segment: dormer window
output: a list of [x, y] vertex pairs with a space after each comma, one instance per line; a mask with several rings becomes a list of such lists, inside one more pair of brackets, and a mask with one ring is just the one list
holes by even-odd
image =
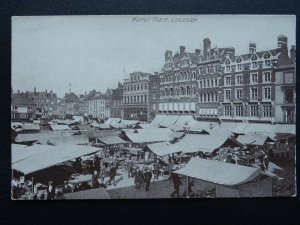
[[256, 62], [252, 62], [252, 68], [257, 68], [258, 67], [258, 63]]
[[265, 66], [267, 67], [271, 66], [271, 60], [265, 60]]
[[230, 66], [228, 66], [230, 65], [226, 66], [226, 72], [230, 72], [231, 70], [230, 71]]
[[237, 68], [238, 70], [242, 70], [242, 65], [241, 64], [237, 64]]

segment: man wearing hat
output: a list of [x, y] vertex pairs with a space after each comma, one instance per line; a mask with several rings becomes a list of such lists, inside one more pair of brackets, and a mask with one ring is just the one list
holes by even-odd
[[53, 200], [55, 195], [55, 188], [53, 184], [53, 181], [49, 181], [48, 183], [47, 192], [47, 200]]
[[152, 177], [152, 174], [148, 167], [146, 167], [145, 169], [144, 178], [145, 176], [146, 189], [144, 190], [149, 191], [150, 182]]

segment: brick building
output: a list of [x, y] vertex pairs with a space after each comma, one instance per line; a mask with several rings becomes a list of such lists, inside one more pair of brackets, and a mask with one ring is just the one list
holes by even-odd
[[124, 80], [123, 89], [123, 95], [124, 115], [124, 119], [133, 119], [137, 120], [146, 121], [149, 119], [149, 81], [151, 74], [147, 73], [139, 72], [140, 71], [131, 73], [129, 78]]
[[111, 98], [111, 108], [110, 117], [113, 118], [123, 118], [124, 114], [123, 107], [123, 86], [119, 81], [118, 83], [118, 87], [114, 89], [112, 89]]
[[197, 83], [196, 78], [198, 57], [200, 52], [196, 49], [195, 53], [186, 52], [185, 47], [180, 45], [179, 51], [172, 55], [172, 51], [167, 50], [165, 53], [165, 62], [161, 72], [159, 73], [160, 81], [160, 96], [159, 107], [158, 112], [165, 114], [190, 114], [195, 113], [196, 109], [197, 93]]
[[[219, 85], [221, 93], [220, 98], [220, 119], [225, 120], [235, 120], [239, 121], [246, 120], [252, 122], [266, 122], [270, 123], [277, 122], [282, 122], [294, 120], [295, 112], [295, 102], [294, 98], [295, 88], [295, 66], [288, 54], [287, 43], [287, 36], [280, 35], [277, 40], [278, 46], [274, 49], [262, 51], [256, 51], [256, 43], [249, 43], [249, 53], [236, 56], [234, 55], [226, 55], [224, 61], [221, 66], [221, 70], [222, 78]], [[283, 96], [292, 96], [286, 102]], [[275, 113], [280, 114], [278, 117]]]
[[155, 116], [158, 112], [159, 106], [160, 88], [159, 90], [160, 85], [160, 81], [159, 77], [158, 72], [155, 72], [155, 74], [150, 76], [149, 79], [149, 113], [148, 120], [153, 120]]
[[97, 119], [103, 119], [103, 120], [110, 117], [110, 111], [109, 96], [100, 92], [96, 92], [94, 89], [88, 96], [88, 100], [87, 98], [88, 104], [88, 111], [87, 113], [90, 118]]
[[36, 105], [30, 97], [28, 93], [15, 93], [17, 94], [12, 94], [11, 99], [11, 120], [14, 121], [34, 121], [32, 120], [36, 118]]

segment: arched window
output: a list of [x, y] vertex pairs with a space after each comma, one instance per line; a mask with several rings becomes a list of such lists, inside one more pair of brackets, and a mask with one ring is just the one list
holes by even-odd
[[145, 89], [147, 89], [147, 83], [144, 84]]

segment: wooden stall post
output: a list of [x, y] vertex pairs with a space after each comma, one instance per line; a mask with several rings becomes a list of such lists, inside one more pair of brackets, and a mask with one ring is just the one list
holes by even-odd
[[187, 175], [186, 180], [186, 198], [190, 197], [188, 195], [188, 193], [189, 179], [189, 178]]
[[32, 192], [34, 195], [34, 189], [33, 176], [32, 179]]

